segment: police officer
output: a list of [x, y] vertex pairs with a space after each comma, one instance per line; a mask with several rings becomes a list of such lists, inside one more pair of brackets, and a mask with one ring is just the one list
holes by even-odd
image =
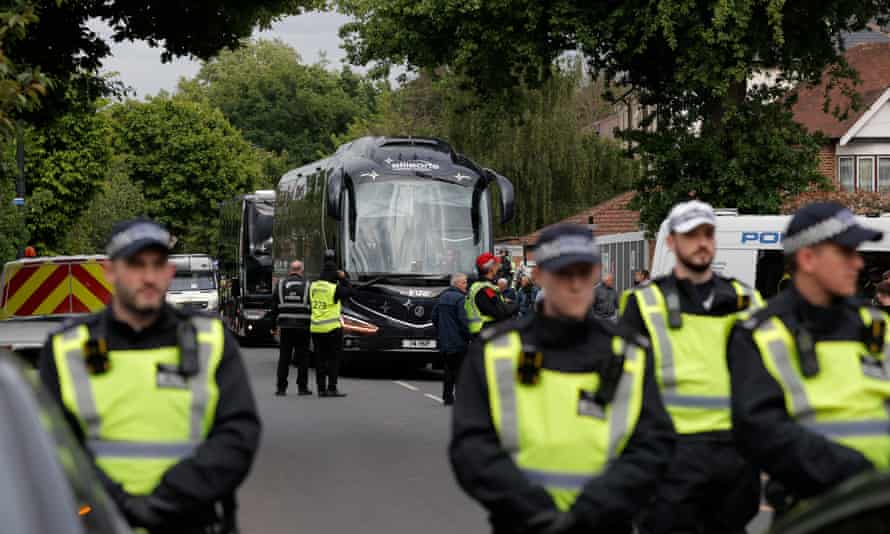
[[676, 265], [671, 273], [623, 295], [621, 325], [648, 337], [653, 347], [656, 375], [664, 401], [678, 434], [676, 454], [664, 479], [660, 481], [654, 502], [641, 519], [641, 531], [647, 533], [698, 533], [705, 534], [742, 533], [759, 510], [760, 482], [758, 470], [738, 452], [731, 433], [730, 392], [726, 348], [731, 326], [743, 311], [760, 303], [760, 297], [754, 290], [738, 281], [716, 275], [711, 268], [715, 253], [715, 234], [716, 218], [710, 205], [699, 201], [677, 204], [669, 214], [667, 244], [676, 256]]
[[656, 481], [672, 455], [674, 436], [671, 423], [659, 396], [644, 338], [621, 336], [613, 323], [595, 318], [591, 312], [593, 289], [601, 270], [599, 253], [588, 228], [563, 224], [550, 228], [541, 235], [536, 253], [535, 277], [548, 293], [541, 313], [496, 325], [483, 331], [479, 343], [473, 344], [460, 376], [461, 393], [456, 399], [450, 455], [452, 466], [462, 488], [488, 510], [494, 533], [548, 533], [629, 532], [632, 515], [652, 497]]
[[73, 430], [95, 460], [106, 488], [132, 526], [160, 533], [235, 532], [235, 491], [246, 477], [258, 447], [260, 422], [249, 382], [237, 344], [218, 318], [179, 311], [165, 303], [165, 295], [176, 269], [168, 260], [170, 234], [159, 225], [144, 218], [117, 224], [107, 247], [106, 277], [115, 289], [108, 309], [67, 324], [49, 337], [41, 355], [40, 376], [47, 389], [60, 403]]
[[856, 249], [863, 242], [880, 240], [883, 233], [861, 226], [850, 211], [835, 202], [813, 203], [801, 208], [791, 219], [782, 245], [792, 274], [792, 285], [747, 321], [737, 324], [732, 334], [729, 357], [732, 386], [734, 431], [741, 450], [769, 475], [768, 496], [781, 513], [795, 501], [823, 493], [856, 474], [870, 470], [890, 468], [890, 356], [886, 314], [855, 301], [858, 276], [864, 264]]
[[477, 256], [476, 263], [478, 278], [470, 287], [465, 303], [465, 308], [471, 335], [476, 336], [480, 333], [483, 327], [513, 317], [518, 309], [518, 304], [513, 302], [507, 302], [495, 282], [498, 275], [499, 266], [497, 257], [487, 252]]
[[345, 393], [339, 391], [338, 386], [339, 370], [342, 356], [343, 334], [341, 322], [341, 302], [352, 295], [352, 291], [344, 272], [339, 270], [328, 252], [319, 280], [312, 282], [309, 289], [311, 309], [311, 320], [310, 329], [317, 359], [316, 366], [316, 381], [319, 397], [346, 397]]
[[309, 284], [304, 278], [304, 267], [302, 261], [296, 260], [291, 263], [287, 277], [279, 281], [273, 297], [272, 315], [276, 318], [276, 323], [280, 338], [280, 350], [277, 368], [277, 385], [276, 396], [286, 396], [289, 370], [292, 359], [296, 360], [298, 371], [297, 378], [298, 394], [303, 396], [313, 394], [308, 386], [309, 349], [310, 343], [309, 323], [311, 314], [309, 303]]

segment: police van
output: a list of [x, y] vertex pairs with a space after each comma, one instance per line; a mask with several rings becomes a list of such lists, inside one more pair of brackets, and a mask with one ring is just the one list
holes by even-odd
[[[717, 209], [716, 245], [717, 249], [713, 265], [714, 271], [722, 275], [735, 278], [758, 289], [766, 299], [778, 292], [786, 271], [782, 246], [784, 232], [791, 218], [789, 215], [738, 215], [735, 209]], [[881, 242], [866, 242], [859, 248], [866, 264], [859, 279], [860, 296], [872, 298], [875, 285], [881, 281], [882, 274], [890, 269], [890, 213], [879, 216], [858, 217], [862, 225], [885, 232]], [[670, 274], [675, 263], [674, 255], [667, 246], [666, 240], [669, 232], [665, 221], [658, 231], [651, 270], [654, 277]]]
[[204, 254], [183, 254], [179, 255], [171, 255], [170, 260], [176, 267], [175, 276], [167, 293], [167, 301], [177, 307], [212, 312], [217, 312], [219, 308], [219, 297], [217, 287], [217, 272], [211, 257]]

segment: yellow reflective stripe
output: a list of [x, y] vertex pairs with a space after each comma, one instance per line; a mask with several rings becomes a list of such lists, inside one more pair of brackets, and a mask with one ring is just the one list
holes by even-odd
[[179, 459], [192, 454], [201, 441], [179, 442], [142, 442], [99, 440], [89, 440], [86, 445], [97, 458], [136, 458], [149, 459], [162, 458]]
[[677, 381], [673, 349], [668, 330], [663, 303], [663, 297], [655, 284], [650, 284], [639, 291], [643, 299], [641, 312], [649, 321], [654, 331], [655, 350], [660, 360], [660, 380], [663, 392], [671, 394], [676, 393]]
[[777, 319], [773, 318], [760, 325], [757, 330], [763, 337], [771, 359], [783, 382], [791, 403], [791, 415], [801, 422], [810, 422], [815, 420], [815, 416], [800, 374], [795, 369], [788, 343], [775, 323]]
[[82, 325], [55, 336], [58, 342], [54, 349], [65, 361], [67, 369], [67, 376], [70, 380], [76, 406], [77, 415], [81, 422], [87, 439], [98, 439], [101, 434], [101, 420], [84, 360], [84, 346], [89, 338], [89, 331], [87, 325]]
[[339, 316], [338, 318], [334, 318], [322, 320], [312, 320], [311, 323], [315, 325], [321, 325], [328, 324], [341, 321], [340, 320]]
[[739, 298], [748, 296], [750, 303], [747, 309], [752, 311], [763, 306], [764, 302], [759, 292], [750, 287], [733, 279], [732, 284]]
[[516, 454], [519, 450], [519, 426], [517, 404], [516, 382], [515, 378], [516, 370], [513, 354], [521, 349], [521, 341], [518, 332], [512, 332], [495, 338], [488, 343], [495, 352], [493, 364], [497, 387], [497, 391], [489, 392], [498, 396], [499, 424], [498, 433], [502, 447], [511, 454]]
[[670, 394], [662, 394], [662, 399], [666, 405], [671, 406], [694, 408], [719, 409], [726, 409], [730, 408], [730, 399], [727, 397], [718, 397], [694, 395]]
[[617, 388], [615, 397], [612, 402], [609, 417], [609, 435], [608, 458], [613, 459], [619, 457], [622, 447], [622, 442], [628, 430], [630, 406], [634, 387], [634, 376], [628, 373], [628, 369], [637, 372], [642, 372], [642, 358], [640, 349], [635, 345], [626, 342], [620, 338], [614, 338], [624, 345], [623, 350], [625, 361], [625, 366]]
[[209, 381], [215, 382], [215, 377], [210, 375], [211, 365], [211, 360], [215, 354], [221, 355], [223, 349], [222, 344], [223, 336], [222, 332], [218, 332], [220, 324], [218, 320], [204, 317], [192, 317], [191, 320], [197, 333], [199, 364], [199, 371], [197, 375], [189, 379], [189, 384], [192, 396], [191, 403], [190, 440], [197, 442], [203, 438], [206, 423], [205, 419], [210, 398], [210, 386]]

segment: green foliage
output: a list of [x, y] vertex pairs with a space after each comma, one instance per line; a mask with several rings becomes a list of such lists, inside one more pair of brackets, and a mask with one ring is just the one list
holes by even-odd
[[26, 161], [25, 167], [27, 186], [31, 194], [27, 207], [27, 220], [33, 243], [46, 253], [58, 252], [64, 236], [62, 229], [69, 228], [73, 222], [88, 205], [95, 193], [100, 189], [112, 156], [112, 130], [105, 115], [97, 113], [94, 106], [61, 115], [45, 128], [31, 129], [28, 133], [25, 147]]
[[441, 137], [482, 166], [493, 168], [513, 180], [516, 192], [517, 218], [506, 227], [497, 228], [501, 235], [529, 233], [537, 228], [578, 212], [627, 189], [640, 175], [639, 163], [628, 159], [617, 144], [599, 138], [589, 127], [604, 113], [604, 107], [591, 105], [602, 86], [584, 78], [578, 64], [566, 70], [561, 70], [539, 89], [523, 89], [509, 106], [493, 101], [487, 102], [468, 90], [461, 89], [462, 79], [446, 72], [439, 77], [424, 75], [400, 90], [383, 94], [380, 113], [371, 121], [358, 121], [349, 132], [349, 138], [365, 135], [424, 135]]
[[15, 114], [36, 109], [39, 105], [41, 96], [45, 96], [47, 88], [52, 85], [49, 80], [39, 69], [18, 65], [6, 54], [7, 49], [15, 43], [24, 39], [27, 34], [27, 27], [38, 20], [32, 3], [21, 0], [16, 0], [0, 10], [0, 136], [10, 136], [15, 129], [13, 118]]
[[[735, 0], [630, 0], [621, 2], [498, 0], [467, 2], [459, 0], [339, 0], [340, 7], [357, 20], [341, 29], [351, 61], [358, 64], [377, 63], [385, 67], [396, 62], [433, 70], [446, 65], [466, 77], [481, 92], [492, 97], [512, 97], [520, 82], [540, 84], [548, 80], [554, 60], [566, 50], [581, 50], [594, 70], [627, 88], [623, 96], [647, 109], [658, 109], [658, 136], [637, 135], [640, 154], [659, 171], [649, 172], [640, 202], [646, 222], [658, 221], [676, 199], [700, 196], [720, 205], [736, 205], [743, 209], [776, 212], [782, 191], [801, 190], [801, 181], [813, 176], [813, 140], [795, 127], [783, 105], [762, 103], [764, 92], [746, 93], [746, 82], [759, 70], [776, 69], [783, 74], [779, 82], [815, 83], [829, 66], [832, 79], [851, 93], [855, 78], [835, 49], [839, 32], [861, 30], [872, 19], [885, 22], [890, 11], [890, 0]], [[841, 117], [851, 103], [831, 103], [831, 109]], [[763, 200], [754, 200], [744, 194], [756, 191]], [[700, 128], [700, 135], [690, 135], [689, 127]], [[780, 146], [793, 141], [800, 149]]]
[[818, 153], [822, 142], [792, 120], [788, 101], [764, 98], [763, 92], [755, 92], [745, 106], [724, 116], [722, 128], [715, 129], [706, 135], [697, 135], [694, 126], [686, 120], [664, 125], [656, 132], [635, 132], [627, 136], [639, 145], [637, 150], [648, 155], [648, 171], [636, 183], [636, 190], [642, 193], [635, 198], [634, 205], [641, 209], [641, 220], [654, 233], [674, 203], [695, 198], [710, 202], [716, 206], [737, 208], [743, 213], [778, 213], [784, 198], [797, 195], [815, 186], [827, 186], [825, 178], [818, 171]]
[[13, 205], [12, 201], [15, 192], [13, 184], [10, 180], [3, 179], [0, 183], [0, 265], [17, 257], [17, 252], [23, 249], [28, 244], [29, 234], [25, 222], [23, 210]]
[[95, 195], [87, 208], [68, 229], [62, 249], [64, 253], [72, 255], [104, 253], [105, 247], [110, 237], [113, 225], [121, 221], [131, 219], [145, 214], [145, 199], [140, 186], [130, 179], [124, 158], [118, 156], [112, 160], [101, 189]]
[[146, 213], [165, 224], [179, 239], [177, 247], [187, 252], [210, 252], [216, 250], [215, 244], [219, 202], [252, 189], [263, 173], [263, 155], [250, 145], [219, 111], [205, 103], [176, 98], [156, 97], [145, 103], [132, 101], [112, 106], [109, 112], [113, 120], [118, 152], [125, 155], [131, 179], [143, 189]]
[[193, 80], [182, 80], [179, 89], [180, 95], [191, 100], [205, 101], [220, 109], [234, 126], [241, 130], [246, 139], [258, 146], [282, 156], [292, 166], [304, 164], [334, 150], [331, 135], [344, 133], [353, 119], [369, 115], [377, 90], [370, 82], [346, 69], [340, 74], [328, 71], [325, 64], [304, 65], [295, 50], [281, 41], [253, 41], [238, 50], [221, 52], [218, 57], [204, 63], [198, 75]]

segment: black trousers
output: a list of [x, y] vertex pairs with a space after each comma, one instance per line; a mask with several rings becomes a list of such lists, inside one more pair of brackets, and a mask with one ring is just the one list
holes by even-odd
[[342, 328], [338, 328], [332, 332], [321, 334], [313, 333], [312, 337], [315, 348], [316, 360], [316, 382], [319, 391], [333, 390], [337, 388], [342, 353], [343, 337]]
[[297, 385], [300, 390], [306, 389], [308, 385], [308, 370], [310, 355], [309, 345], [310, 339], [310, 334], [308, 330], [292, 328], [280, 328], [280, 351], [277, 366], [277, 389], [287, 391], [289, 370], [292, 359], [297, 361]]
[[443, 393], [443, 399], [453, 398], [457, 379], [462, 364], [466, 354], [466, 350], [461, 352], [441, 352], [444, 364]]
[[641, 516], [640, 533], [648, 534], [744, 534], [747, 525], [759, 511], [761, 493], [760, 472], [739, 454], [728, 433], [719, 433], [719, 439], [712, 438], [718, 433], [679, 435], [675, 452], [664, 479], [659, 482], [652, 507]]

